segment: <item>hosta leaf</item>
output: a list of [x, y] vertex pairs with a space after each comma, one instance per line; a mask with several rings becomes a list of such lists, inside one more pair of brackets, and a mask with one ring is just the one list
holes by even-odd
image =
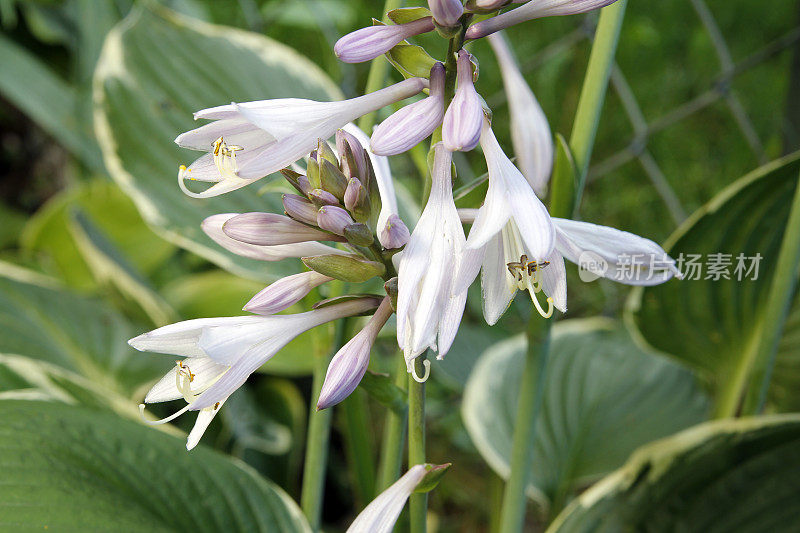
[[203, 200], [188, 198], [177, 188], [177, 165], [193, 161], [200, 153], [179, 148], [172, 142], [179, 133], [198, 126], [191, 114], [200, 109], [228, 103], [286, 97], [333, 100], [342, 95], [325, 74], [308, 60], [285, 46], [261, 35], [235, 29], [215, 26], [180, 16], [159, 7], [146, 8], [139, 6], [108, 34], [95, 76], [95, 127], [107, 167], [113, 178], [133, 199], [145, 219], [167, 239], [238, 273], [264, 279], [284, 274], [297, 264], [265, 263], [236, 256], [220, 248], [201, 231], [200, 224], [205, 217], [216, 213], [262, 211], [282, 211], [280, 196], [275, 194], [258, 195], [264, 181], [220, 197]]
[[109, 413], [53, 402], [0, 400], [0, 446], [3, 450], [3, 482], [0, 486], [0, 499], [3, 503], [0, 528], [9, 530], [98, 531], [275, 531], [287, 532], [310, 531], [299, 509], [281, 489], [242, 464], [202, 447], [187, 453], [184, 440]]
[[102, 302], [80, 296], [61, 288], [0, 276], [0, 352], [13, 353], [48, 362], [84, 376], [100, 386], [127, 397], [133, 397], [138, 388], [163, 374], [174, 362], [168, 357], [152, 357], [135, 351], [127, 345], [127, 340], [140, 333], [142, 328], [133, 325], [121, 315]]
[[[617, 323], [601, 320], [568, 320], [555, 325], [546, 374], [542, 409], [536, 429], [535, 453], [529, 494], [542, 504], [559, 508], [574, 490], [620, 466], [631, 452], [639, 446], [704, 420], [708, 410], [708, 401], [695, 384], [691, 373], [666, 359], [641, 350]], [[508, 477], [509, 462], [526, 341], [522, 335], [497, 344], [485, 352], [475, 367], [465, 390], [462, 415], [469, 434], [481, 454], [500, 476]]]
[[797, 498], [800, 482], [797, 472], [800, 467], [800, 418], [796, 414], [725, 421], [703, 424], [637, 450], [622, 468], [608, 476], [577, 499], [559, 516], [548, 531], [568, 533], [633, 531], [681, 531], [710, 533], [795, 531], [800, 520], [800, 503]]
[[[682, 266], [687, 279], [658, 286], [634, 289], [628, 302], [627, 317], [647, 343], [696, 369], [715, 390], [747, 374], [748, 353], [754, 349], [767, 294], [772, 278], [800, 169], [800, 152], [763, 167], [736, 182], [695, 213], [670, 238], [666, 247], [673, 258], [699, 254], [705, 265], [698, 280], [692, 279], [694, 272], [688, 264]], [[788, 408], [800, 406], [800, 363], [797, 359], [797, 337], [800, 332], [800, 307], [796, 299], [784, 334], [786, 338], [778, 355], [772, 398]], [[709, 254], [730, 254], [729, 279], [707, 279]], [[752, 279], [753, 274], [738, 276], [736, 270], [739, 253], [746, 258], [761, 256], [757, 279]], [[745, 267], [750, 267], [752, 261], [745, 261]]]

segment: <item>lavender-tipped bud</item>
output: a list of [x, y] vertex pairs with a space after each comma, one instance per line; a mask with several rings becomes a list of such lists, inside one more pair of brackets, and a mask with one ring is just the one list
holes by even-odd
[[334, 52], [341, 61], [348, 63], [358, 63], [371, 60], [385, 53], [404, 40], [415, 35], [428, 32], [434, 29], [433, 17], [425, 17], [414, 21], [398, 25], [380, 25], [363, 28], [346, 35], [338, 40], [334, 47]]
[[319, 208], [317, 215], [317, 224], [320, 228], [339, 235], [344, 235], [344, 230], [346, 226], [354, 224], [353, 220], [346, 210], [340, 207], [328, 205]]
[[339, 206], [339, 201], [335, 196], [329, 192], [319, 188], [313, 189], [308, 193], [308, 197], [313, 203], [319, 207], [327, 205], [334, 205]]
[[307, 224], [316, 225], [316, 219], [318, 207], [307, 199], [297, 195], [289, 194], [285, 194], [282, 198], [284, 209], [287, 215], [296, 220]]
[[366, 224], [360, 223], [356, 223], [346, 226], [344, 229], [344, 236], [348, 241], [350, 243], [357, 246], [370, 246], [374, 241], [374, 235]]
[[358, 385], [366, 372], [369, 362], [370, 351], [378, 334], [393, 312], [388, 296], [383, 300], [373, 316], [365, 327], [337, 352], [329, 365], [317, 404], [317, 410], [325, 409], [339, 403], [352, 393]]
[[367, 176], [369, 160], [369, 155], [355, 136], [341, 129], [336, 132], [336, 142], [337, 150], [340, 155], [342, 173], [349, 179], [355, 177], [363, 180]]
[[373, 133], [370, 143], [373, 153], [380, 155], [395, 155], [409, 150], [431, 134], [442, 122], [444, 114], [445, 68], [442, 63], [436, 62], [432, 68], [430, 74], [430, 96], [412, 104], [406, 106], [394, 113], [380, 124]]
[[459, 20], [463, 13], [463, 5], [461, 0], [428, 0], [429, 8], [433, 15], [435, 22], [439, 25], [445, 27], [452, 27], [458, 24]]
[[410, 233], [407, 227], [399, 217], [398, 215], [392, 214], [388, 219], [385, 227], [380, 235], [380, 243], [387, 249], [397, 249], [406, 245], [410, 237]]
[[462, 49], [459, 53], [457, 64], [457, 90], [444, 116], [442, 135], [445, 147], [450, 151], [470, 151], [479, 143], [484, 115], [482, 100], [476, 91], [473, 82], [473, 65], [468, 52]]
[[282, 278], [276, 281], [255, 295], [244, 307], [243, 311], [261, 315], [270, 315], [285, 310], [301, 300], [314, 288], [334, 279], [313, 271], [308, 271]]
[[321, 230], [305, 225], [286, 216], [270, 213], [251, 212], [238, 215], [231, 218], [224, 223], [222, 229], [227, 236], [238, 241], [256, 245], [269, 246], [321, 240], [334, 241], [343, 241], [343, 239]]
[[509, 4], [512, 0], [467, 0], [466, 7], [470, 12], [477, 13], [490, 13], [496, 11]]
[[357, 222], [365, 222], [369, 219], [371, 212], [368, 194], [366, 189], [358, 178], [350, 178], [348, 186], [345, 192], [344, 199], [345, 206]]

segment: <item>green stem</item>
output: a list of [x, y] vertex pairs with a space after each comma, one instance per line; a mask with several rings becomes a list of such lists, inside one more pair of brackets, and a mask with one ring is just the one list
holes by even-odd
[[544, 319], [534, 313], [530, 320], [527, 334], [528, 344], [519, 395], [512, 443], [510, 476], [505, 487], [501, 514], [500, 531], [504, 533], [515, 533], [521, 531], [524, 521], [526, 506], [526, 489], [533, 461], [536, 426], [541, 409], [543, 399], [544, 379], [549, 350], [550, 328], [551, 321]]
[[[418, 383], [410, 373], [408, 379], [408, 405], [409, 409], [408, 418], [408, 468], [418, 464], [424, 464], [426, 459], [425, 454], [425, 383]], [[410, 533], [425, 533], [426, 529], [427, 501], [427, 493], [413, 493], [409, 499]], [[423, 355], [414, 360], [415, 369], [418, 376], [423, 376], [424, 372], [423, 362], [427, 356]]]
[[578, 177], [574, 200], [575, 212], [579, 206], [584, 187], [608, 84], [626, 8], [627, 0], [621, 0], [601, 10], [587, 69], [582, 88], [569, 144], [573, 154], [578, 173]]
[[502, 478], [494, 472], [492, 470], [489, 474], [488, 488], [489, 496], [489, 533], [498, 533], [500, 529], [501, 516], [500, 511], [502, 507], [504, 488], [504, 482]]
[[[510, 467], [510, 476], [505, 488], [501, 516], [500, 531], [504, 533], [515, 533], [521, 530], [524, 523], [526, 504], [525, 492], [530, 475], [535, 447], [535, 433], [543, 397], [544, 379], [548, 357], [551, 320], [543, 320], [534, 312], [529, 322], [527, 333], [528, 345], [518, 401]], [[611, 69], [613, 63], [627, 0], [622, 0], [604, 9], [601, 12], [574, 122], [570, 145], [578, 172], [578, 181], [567, 189], [570, 198], [551, 204], [551, 215], [558, 217], [569, 217], [579, 206], [604, 101]]]
[[756, 347], [753, 353], [752, 373], [743, 411], [744, 415], [756, 415], [762, 410], [765, 403], [774, 367], [778, 347], [790, 307], [794, 297], [797, 284], [798, 267], [800, 263], [800, 181], [796, 187], [792, 205], [777, 261], [776, 267], [765, 306]]
[[357, 390], [342, 402], [340, 409], [343, 415], [343, 422], [345, 446], [350, 464], [354, 473], [354, 483], [357, 505], [359, 509], [364, 508], [375, 496], [374, 440], [369, 419], [369, 413], [364, 391]]
[[[369, 72], [365, 88], [365, 94], [376, 91], [383, 88], [389, 69], [390, 64], [385, 56], [379, 56], [372, 61]], [[371, 112], [361, 117], [358, 124], [359, 128], [364, 131], [369, 136], [376, 122], [377, 112]], [[383, 20], [384, 24], [389, 21], [385, 14], [390, 11], [398, 8], [402, 6], [404, 0], [386, 0], [383, 11], [384, 15]]]
[[[313, 531], [319, 530], [322, 510], [324, 484], [327, 464], [328, 448], [332, 414], [333, 409], [316, 410], [316, 401], [322, 388], [330, 359], [344, 343], [347, 329], [347, 319], [343, 319], [336, 322], [334, 340], [331, 349], [327, 351], [318, 349], [315, 355], [312, 389], [313, 393], [309, 406], [309, 415], [308, 430], [301, 496], [301, 507]], [[331, 292], [337, 294], [344, 294], [343, 288], [339, 282], [340, 290]]]
[[[391, 409], [387, 409], [383, 435], [381, 454], [377, 482], [377, 492], [381, 492], [387, 488], [399, 478], [402, 463], [407, 417], [407, 411], [401, 414], [397, 413]], [[397, 365], [394, 382], [401, 389], [405, 390], [408, 378], [404, 359], [402, 354], [397, 354]]]

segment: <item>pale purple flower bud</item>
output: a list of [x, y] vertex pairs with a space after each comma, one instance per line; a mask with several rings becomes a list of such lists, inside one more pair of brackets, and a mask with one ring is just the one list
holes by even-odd
[[[368, 174], [369, 155], [356, 136], [347, 131], [341, 129], [336, 132], [336, 142], [337, 152], [341, 157], [342, 170], [346, 177], [350, 178], [354, 177], [365, 178]], [[353, 155], [353, 162], [356, 168], [350, 168], [351, 162], [345, 155], [346, 147], [348, 147]], [[352, 127], [358, 128], [354, 124]]]
[[473, 66], [468, 52], [462, 49], [459, 53], [457, 64], [457, 89], [454, 97], [447, 109], [444, 117], [442, 134], [444, 145], [449, 151], [470, 151], [479, 143], [484, 114], [481, 99], [475, 89], [473, 82]]
[[238, 215], [231, 218], [223, 224], [223, 231], [228, 237], [245, 243], [266, 246], [289, 244], [309, 241], [328, 240], [343, 241], [343, 239], [321, 230], [305, 225], [286, 216], [270, 213], [251, 212]]
[[311, 191], [312, 187], [307, 177], [302, 175], [297, 178], [297, 182], [298, 186], [303, 193], [307, 195]]
[[434, 20], [441, 26], [448, 27], [455, 26], [458, 22], [463, 13], [463, 5], [461, 0], [428, 0], [429, 8], [433, 15]]
[[602, 8], [615, 2], [618, 0], [531, 0], [522, 6], [477, 23], [468, 28], [465, 39], [478, 39], [498, 31], [520, 23], [537, 18], [578, 14]]
[[430, 96], [419, 101], [406, 106], [393, 114], [381, 123], [373, 132], [370, 143], [372, 151], [379, 155], [395, 155], [409, 150], [426, 138], [441, 124], [444, 114], [445, 69], [442, 63], [437, 62], [431, 69], [430, 78]]
[[407, 227], [397, 214], [392, 214], [389, 218], [386, 225], [381, 234], [380, 242], [387, 249], [397, 249], [403, 247], [408, 241], [410, 237], [410, 233]]
[[329, 365], [317, 404], [318, 411], [340, 403], [352, 393], [361, 381], [368, 367], [371, 349], [379, 332], [393, 313], [390, 299], [387, 295], [383, 300], [373, 316], [365, 327], [337, 352]]
[[316, 217], [318, 208], [311, 202], [307, 199], [297, 195], [291, 194], [285, 194], [282, 199], [285, 212], [292, 218], [299, 221], [307, 224], [316, 225]]
[[434, 30], [434, 25], [432, 17], [425, 17], [405, 24], [395, 25], [379, 25], [363, 28], [348, 34], [339, 39], [334, 47], [334, 52], [341, 61], [348, 63], [358, 63], [371, 60], [387, 52], [402, 41], [410, 37]]
[[355, 223], [354, 221], [344, 208], [328, 205], [319, 208], [317, 216], [317, 223], [320, 228], [339, 235], [343, 235], [345, 227]]
[[366, 192], [360, 180], [354, 177], [350, 179], [343, 198], [345, 206], [348, 210], [352, 212], [358, 204], [360, 200]]
[[339, 205], [338, 199], [331, 193], [322, 189], [312, 189], [308, 194], [309, 199], [318, 206], [331, 205]]
[[466, 4], [467, 9], [472, 12], [483, 13], [488, 13], [496, 11], [508, 4], [511, 3], [511, 0], [468, 0]]
[[271, 315], [287, 309], [302, 299], [314, 288], [334, 279], [314, 271], [309, 271], [285, 277], [274, 282], [258, 293], [244, 306], [243, 310], [252, 313], [262, 315]]

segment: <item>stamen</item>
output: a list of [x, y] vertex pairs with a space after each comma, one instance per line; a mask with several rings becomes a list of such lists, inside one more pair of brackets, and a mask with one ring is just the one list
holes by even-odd
[[421, 383], [425, 383], [430, 375], [430, 370], [431, 364], [429, 360], [426, 359], [421, 362], [424, 368], [424, 373], [421, 378], [417, 375], [416, 371], [416, 367], [413, 360], [410, 361], [408, 365], [409, 371], [416, 382]]
[[146, 406], [145, 404], [139, 404], [140, 416], [143, 422], [149, 425], [160, 425], [165, 423], [170, 422], [176, 418], [189, 410], [190, 404], [186, 406], [172, 415], [162, 419], [153, 421], [148, 420], [144, 417], [144, 413]]
[[528, 278], [528, 288], [532, 301], [540, 315], [544, 318], [550, 318], [554, 312], [553, 297], [547, 297], [548, 309], [546, 313], [542, 308], [535, 293], [542, 291], [542, 287], [535, 272], [534, 276]]

